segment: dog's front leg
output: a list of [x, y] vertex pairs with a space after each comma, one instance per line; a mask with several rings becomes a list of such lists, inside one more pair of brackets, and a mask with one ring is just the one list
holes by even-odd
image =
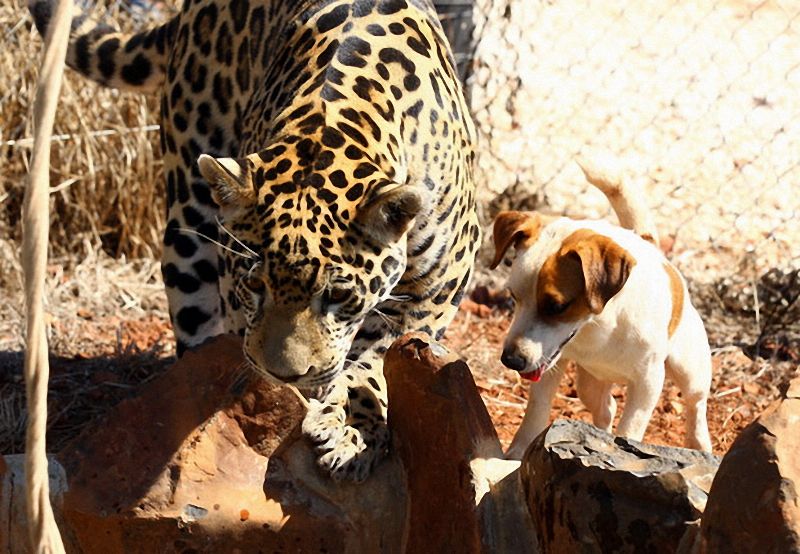
[[613, 383], [600, 380], [578, 364], [577, 369], [577, 390], [578, 396], [582, 402], [592, 414], [594, 426], [610, 433], [617, 407], [616, 402], [612, 394]]
[[664, 364], [656, 362], [649, 365], [641, 377], [629, 382], [626, 390], [625, 407], [617, 428], [618, 435], [641, 441], [645, 433], [648, 424], [662, 391], [665, 377]]
[[545, 372], [539, 382], [530, 383], [529, 392], [529, 398], [525, 414], [522, 422], [506, 454], [506, 458], [521, 460], [528, 446], [548, 425], [550, 416], [550, 409], [553, 398], [563, 375], [565, 362], [559, 361], [553, 368]]

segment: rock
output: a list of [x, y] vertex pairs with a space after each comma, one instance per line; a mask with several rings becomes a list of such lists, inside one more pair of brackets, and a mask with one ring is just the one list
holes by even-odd
[[[0, 530], [0, 551], [4, 554], [26, 554], [30, 552], [26, 509], [25, 458], [23, 454], [0, 456]], [[67, 485], [64, 469], [54, 457], [48, 457], [48, 469], [50, 498], [57, 524], [62, 529], [66, 528], [60, 516], [61, 512], [62, 497]], [[65, 547], [74, 546], [65, 541]]]
[[538, 553], [536, 533], [526, 502], [519, 471], [520, 461], [494, 458], [478, 458], [471, 462], [472, 479], [476, 489], [476, 504], [481, 521], [482, 535], [482, 552], [493, 553], [519, 553], [534, 554]]
[[695, 542], [698, 530], [696, 522], [704, 510], [708, 491], [719, 461], [715, 456], [694, 450], [650, 445], [614, 436], [586, 423], [573, 420], [558, 420], [534, 441], [522, 460], [521, 476], [542, 552], [659, 552], [670, 553], [688, 551]]
[[412, 333], [399, 338], [387, 352], [384, 369], [389, 393], [389, 423], [395, 448], [405, 469], [409, 508], [404, 552], [530, 552], [535, 542], [530, 520], [523, 507], [517, 464], [502, 460], [502, 451], [494, 428], [465, 362], [425, 335]]
[[159, 378], [143, 386], [136, 396], [121, 403], [102, 421], [90, 426], [58, 456], [68, 475], [69, 489], [64, 497], [63, 516], [80, 549], [86, 553], [178, 551], [221, 552], [333, 551], [338, 552], [396, 551], [401, 541], [405, 505], [399, 463], [392, 459], [382, 465], [366, 483], [359, 485], [336, 485], [317, 471], [313, 452], [299, 434], [298, 426], [305, 413], [304, 404], [287, 388], [270, 385], [253, 377], [245, 383], [240, 339], [222, 336], [186, 355]]
[[800, 377], [795, 377], [781, 399], [767, 409], [761, 416], [742, 431], [724, 457], [712, 485], [702, 523], [702, 543], [704, 552], [800, 552], [800, 432]]

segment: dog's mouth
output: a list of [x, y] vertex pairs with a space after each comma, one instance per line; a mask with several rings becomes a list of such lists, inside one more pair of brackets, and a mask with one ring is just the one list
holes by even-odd
[[543, 356], [532, 365], [531, 368], [519, 372], [521, 377], [532, 382], [537, 382], [541, 380], [543, 373], [552, 368], [559, 358], [563, 349], [566, 345], [576, 334], [578, 329], [574, 329], [565, 340], [561, 342], [559, 346], [547, 356]]

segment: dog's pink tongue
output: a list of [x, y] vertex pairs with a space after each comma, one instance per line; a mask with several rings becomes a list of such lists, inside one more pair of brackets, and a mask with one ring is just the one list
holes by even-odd
[[522, 378], [529, 380], [533, 382], [537, 382], [541, 379], [542, 371], [540, 367], [530, 372], [524, 374], [520, 374]]

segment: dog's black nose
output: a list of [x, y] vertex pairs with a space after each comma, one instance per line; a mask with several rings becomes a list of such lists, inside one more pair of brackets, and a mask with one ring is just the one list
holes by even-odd
[[516, 371], [520, 371], [524, 370], [527, 364], [525, 359], [516, 353], [514, 349], [505, 348], [501, 356], [501, 362], [507, 367]]

